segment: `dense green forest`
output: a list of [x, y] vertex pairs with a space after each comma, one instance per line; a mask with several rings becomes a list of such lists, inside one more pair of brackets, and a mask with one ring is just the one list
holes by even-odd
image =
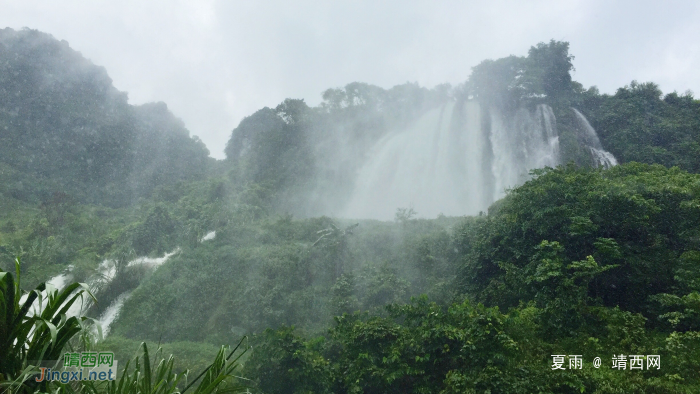
[[97, 203], [111, 207], [129, 206], [140, 197], [148, 196], [154, 187], [182, 180], [191, 180], [203, 176], [211, 163], [208, 150], [197, 138], [191, 138], [183, 123], [168, 111], [165, 103], [154, 103], [135, 107], [128, 104], [126, 94], [115, 89], [105, 69], [94, 65], [68, 46], [66, 41], [59, 42], [46, 34], [30, 30], [17, 31], [7, 28], [0, 31], [0, 127], [0, 143], [3, 147], [0, 163], [2, 167], [2, 193], [23, 201], [41, 202], [49, 198], [54, 191], [63, 191], [82, 203]]
[[[656, 84], [633, 81], [610, 96], [572, 81], [573, 59], [566, 42], [539, 43], [525, 55], [485, 61], [474, 67], [463, 85], [428, 88], [409, 83], [388, 89], [357, 82], [322, 92], [323, 103], [313, 108], [300, 99], [287, 99], [274, 108], [263, 108], [242, 120], [232, 132], [222, 162], [212, 159], [204, 145], [161, 103], [130, 106], [125, 93], [115, 90], [105, 70], [91, 63], [63, 42], [39, 31], [5, 29], [0, 31], [0, 264], [6, 282], [18, 256], [22, 286], [26, 291], [62, 273], [72, 281], [87, 283], [97, 300], [83, 313], [97, 319], [119, 300], [124, 303], [105, 338], [93, 338], [86, 320], [61, 319], [58, 305], [49, 319], [74, 340], [58, 342], [46, 331], [28, 346], [47, 343], [54, 355], [66, 348], [113, 350], [121, 366], [136, 353], [144, 361], [150, 356], [140, 342], [176, 355], [170, 371], [202, 370], [217, 356], [210, 382], [229, 374], [245, 377], [223, 381], [233, 391], [242, 384], [260, 393], [584, 393], [692, 393], [700, 390], [700, 122], [700, 102], [690, 93], [662, 93]], [[448, 101], [475, 100], [508, 113], [546, 103], [556, 116], [564, 166], [533, 170], [528, 181], [512, 189], [478, 216], [423, 218], [410, 207], [396, 207], [393, 222], [324, 216], [345, 204], [363, 156], [388, 133]], [[596, 167], [582, 147], [573, 108], [585, 116], [620, 164], [611, 168]], [[252, 348], [233, 364], [225, 364], [219, 345], [235, 345], [246, 335]], [[642, 370], [612, 368], [614, 356], [644, 355]], [[553, 369], [553, 355], [581, 355], [582, 368]], [[16, 379], [30, 357], [21, 362], [0, 364], [0, 382]], [[185, 388], [183, 382], [166, 373], [167, 362], [161, 371], [170, 393]], [[0, 355], [10, 354], [6, 326], [0, 326]], [[8, 310], [12, 285], [2, 281], [1, 307]], [[139, 257], [157, 258], [169, 253], [165, 263], [133, 264]], [[649, 355], [660, 356], [660, 368], [648, 368]], [[134, 373], [134, 393], [144, 383]], [[49, 388], [24, 385], [25, 392]], [[595, 356], [603, 360], [599, 369], [592, 366]], [[84, 392], [104, 388], [69, 388]]]

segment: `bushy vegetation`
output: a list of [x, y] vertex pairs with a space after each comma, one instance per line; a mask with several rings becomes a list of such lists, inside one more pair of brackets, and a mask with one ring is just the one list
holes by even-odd
[[[326, 90], [320, 106], [311, 108], [302, 100], [290, 99], [245, 118], [231, 134], [224, 161], [216, 163], [162, 103], [130, 107], [124, 94], [113, 89], [107, 73], [43, 32], [0, 30], [0, 116], [0, 268], [12, 270], [16, 255], [23, 261], [17, 273], [40, 297], [46, 278], [69, 272], [74, 281], [89, 281], [98, 302], [87, 314], [97, 318], [118, 296], [130, 293], [106, 340], [89, 344], [96, 349], [113, 350], [121, 360], [134, 359], [115, 386], [51, 386], [55, 392], [176, 392], [185, 389], [184, 370], [204, 370], [221, 344], [235, 344], [244, 334], [253, 334], [253, 350], [242, 373], [254, 382], [254, 391], [268, 393], [384, 393], [425, 392], [466, 393], [599, 392], [692, 393], [700, 389], [697, 361], [700, 357], [700, 104], [690, 93], [664, 95], [655, 84], [633, 82], [613, 95], [602, 95], [594, 88], [585, 89], [570, 77], [574, 65], [567, 43], [553, 41], [532, 47], [527, 56], [485, 61], [474, 68], [466, 84], [428, 89], [410, 83], [386, 89], [362, 83]], [[514, 190], [479, 217], [416, 219], [411, 207], [400, 207], [393, 222], [341, 219], [319, 215], [338, 211], [349, 196], [361, 156], [386, 134], [448, 100], [474, 99], [505, 112], [547, 103], [555, 114], [566, 166], [533, 171], [531, 180]], [[40, 353], [53, 357], [73, 341], [86, 319], [64, 316], [77, 285], [51, 293], [45, 313], [33, 317], [19, 301], [21, 292], [9, 273], [0, 272], [2, 338], [0, 384], [29, 392], [42, 389], [21, 383], [30, 359]], [[591, 168], [590, 157], [579, 146], [573, 107], [581, 111], [598, 131], [603, 144], [623, 164], [607, 170]], [[225, 362], [224, 350], [218, 350], [215, 367], [195, 392], [240, 390], [234, 381], [221, 381], [239, 365]], [[609, 367], [614, 354], [661, 355], [661, 369], [617, 371]], [[583, 369], [551, 370], [554, 354], [582, 355]], [[180, 250], [159, 268], [131, 263], [138, 257], [154, 257]], [[163, 345], [164, 355], [155, 368], [148, 350]], [[113, 280], [96, 280], [105, 264], [115, 269]], [[593, 357], [603, 358], [601, 369], [592, 368]], [[215, 239], [202, 240], [212, 230]]]
[[[52, 363], [62, 359], [64, 352], [77, 346], [79, 350], [92, 351], [93, 339], [100, 336], [100, 327], [95, 325], [86, 316], [69, 316], [71, 308], [86, 296], [93, 297], [85, 284], [73, 283], [60, 290], [42, 283], [30, 292], [24, 292], [20, 285], [20, 261], [16, 259], [16, 273], [14, 277], [11, 273], [0, 270], [0, 387], [3, 393], [28, 393], [43, 392], [66, 393], [113, 393], [183, 393], [193, 386], [193, 393], [246, 392], [248, 388], [234, 379], [232, 374], [241, 364], [237, 362], [245, 353], [246, 347], [239, 349], [243, 340], [227, 356], [226, 348], [222, 347], [217, 353], [213, 363], [207, 365], [199, 376], [191, 376], [188, 383], [188, 370], [176, 373], [173, 355], [152, 365], [146, 342], [140, 345], [141, 354], [127, 361], [120, 371], [121, 378], [99, 382], [78, 380], [71, 383], [45, 379], [36, 380], [37, 374], [44, 375], [38, 370], [45, 362]], [[160, 355], [160, 348], [155, 354]]]
[[[242, 225], [234, 216], [226, 225], [219, 228], [215, 239], [184, 250], [151, 276], [132, 294], [115, 326], [115, 333], [133, 338], [216, 341], [281, 325], [295, 325], [313, 332], [323, 331], [332, 321], [332, 316], [359, 309], [380, 311], [386, 303], [408, 301], [410, 296], [428, 292], [442, 299], [446, 299], [455, 270], [453, 244], [461, 220], [444, 218], [441, 222], [414, 220], [402, 224], [365, 221], [354, 224], [336, 222], [328, 218], [296, 220], [287, 215]], [[211, 291], [219, 296], [208, 297], [206, 291]]]
[[633, 161], [652, 164], [657, 163], [668, 167], [677, 166], [685, 170], [696, 173], [700, 171], [700, 100], [695, 99], [690, 91], [680, 94], [674, 92], [664, 95], [657, 85], [651, 82], [641, 83], [633, 80], [629, 85], [621, 88], [613, 95], [598, 95], [596, 89], [592, 89], [584, 95], [586, 114], [598, 132], [604, 145], [623, 162]]
[[[535, 172], [537, 178], [516, 189], [459, 237], [460, 274], [453, 301], [436, 303], [424, 298], [387, 306], [387, 314], [344, 314], [327, 333], [317, 338], [288, 328], [266, 331], [255, 339], [261, 343], [245, 367], [265, 392], [505, 392], [693, 392], [700, 386], [700, 377], [690, 361], [698, 358], [699, 270], [700, 177], [680, 170], [632, 163], [607, 170], [582, 169], [572, 166]], [[661, 370], [621, 371], [610, 369], [613, 355], [661, 355]], [[583, 370], [552, 371], [552, 354], [583, 355]], [[593, 357], [602, 357], [602, 367], [596, 370], [592, 365]], [[309, 387], [306, 375], [318, 376]]]

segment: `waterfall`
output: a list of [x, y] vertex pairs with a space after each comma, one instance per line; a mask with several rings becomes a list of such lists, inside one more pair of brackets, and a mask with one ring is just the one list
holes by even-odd
[[597, 134], [584, 115], [574, 108], [572, 108], [581, 127], [579, 129], [579, 138], [584, 145], [590, 150], [592, 158], [596, 166], [602, 166], [605, 168], [609, 168], [618, 164], [616, 158], [608, 151], [604, 150]]
[[161, 257], [154, 258], [148, 257], [138, 257], [127, 264], [127, 266], [144, 265], [150, 266], [155, 268], [161, 265], [166, 261], [172, 256], [181, 251], [179, 247], [172, 251], [173, 252], [166, 253]]
[[[446, 157], [448, 148], [449, 119], [454, 109], [454, 105], [450, 104], [430, 111], [406, 130], [397, 130], [386, 136], [377, 143], [368, 161], [360, 171], [350, 202], [346, 208], [345, 217], [364, 217], [390, 219], [397, 208], [412, 206], [423, 208], [427, 198], [434, 197], [429, 191], [440, 187], [449, 180], [444, 178], [445, 172], [436, 169], [444, 169], [445, 163], [436, 160]], [[434, 204], [445, 209], [453, 205], [455, 201], [448, 201], [452, 195], [434, 195], [437, 200]]]
[[103, 337], [107, 336], [110, 330], [111, 323], [115, 320], [123, 305], [126, 300], [130, 296], [131, 292], [127, 291], [119, 295], [109, 306], [102, 314], [97, 320], [100, 325], [102, 329], [102, 333]]
[[434, 217], [440, 214], [451, 215], [473, 215], [486, 210], [493, 201], [503, 196], [506, 189], [521, 184], [528, 179], [530, 169], [559, 165], [559, 141], [554, 114], [549, 106], [541, 104], [530, 110], [521, 107], [513, 116], [506, 118], [495, 107], [484, 111], [476, 101], [451, 102], [427, 112], [411, 125], [395, 130], [380, 140], [370, 152], [364, 166], [359, 171], [356, 183], [342, 216], [357, 218], [392, 219], [397, 208], [413, 208], [421, 217]]
[[46, 282], [47, 288], [49, 285], [59, 290], [63, 289], [66, 285], [72, 278], [72, 275], [69, 273], [70, 267], [67, 271], [51, 278]]
[[[131, 291], [129, 290], [121, 294], [115, 299], [112, 302], [97, 320], [102, 328], [103, 334], [103, 338], [107, 336], [110, 330], [110, 326], [117, 317], [126, 300], [130, 297]], [[162, 257], [155, 258], [145, 257], [139, 257], [127, 263], [127, 266], [143, 265], [149, 266], [154, 269], [156, 269], [171, 257], [180, 251], [179, 247], [169, 253], [165, 253]], [[113, 271], [110, 270], [111, 276], [105, 275], [109, 280], [113, 279], [114, 275]]]
[[[28, 312], [29, 316], [41, 313], [45, 307], [46, 299], [48, 295], [48, 289], [54, 288], [60, 291], [74, 278], [70, 272], [74, 266], [70, 265], [66, 271], [47, 280], [47, 290], [42, 291], [43, 302], [40, 304], [37, 299]], [[98, 287], [108, 284], [113, 280], [116, 274], [116, 268], [113, 260], [104, 260], [99, 265], [96, 273], [87, 280], [89, 286], [94, 293]], [[127, 299], [131, 292], [127, 291], [118, 296], [102, 314], [98, 320], [103, 328], [103, 335], [106, 336], [109, 331], [109, 326], [117, 316], [125, 300]], [[162, 257], [155, 258], [145, 257], [138, 257], [128, 263], [127, 266], [142, 265], [147, 265], [154, 269], [160, 266], [172, 256], [180, 251], [180, 247], [169, 253], [165, 253]], [[66, 312], [67, 317], [79, 316], [86, 312], [90, 305], [89, 296], [84, 296], [82, 300], [77, 300]], [[24, 294], [20, 299], [20, 304], [24, 304], [29, 294]], [[209, 232], [211, 239], [213, 238], [213, 234]]]
[[534, 113], [524, 108], [520, 108], [513, 117], [507, 119], [495, 107], [489, 110], [491, 123], [490, 132], [490, 137], [493, 154], [492, 172], [494, 179], [493, 200], [503, 197], [506, 189], [522, 184], [529, 178], [529, 171], [536, 168], [553, 167], [560, 164], [559, 139], [556, 127], [556, 122], [552, 109], [547, 105], [541, 104], [535, 107]]
[[200, 239], [200, 242], [204, 242], [205, 241], [214, 239], [216, 236], [216, 231], [210, 231]]

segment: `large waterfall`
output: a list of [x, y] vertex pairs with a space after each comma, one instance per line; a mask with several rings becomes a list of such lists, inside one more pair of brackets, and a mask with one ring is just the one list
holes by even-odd
[[[558, 134], [555, 117], [551, 107], [541, 104], [530, 110], [522, 108], [507, 117], [495, 108], [484, 109], [475, 101], [469, 100], [456, 103], [452, 102], [427, 112], [411, 125], [388, 134], [375, 145], [358, 174], [354, 190], [343, 213], [344, 217], [392, 219], [397, 208], [413, 208], [421, 217], [434, 217], [438, 215], [473, 215], [486, 210], [491, 203], [504, 196], [507, 189], [521, 184], [527, 180], [531, 169], [561, 164]], [[585, 121], [586, 144], [600, 165], [608, 167], [616, 164], [614, 157], [603, 149], [593, 129], [579, 112], [574, 110], [577, 116]]]
[[[512, 118], [505, 118], [497, 109], [490, 109], [490, 125], [489, 136], [491, 143], [491, 153], [493, 157], [489, 175], [493, 178], [493, 185], [482, 185], [489, 188], [491, 197], [486, 206], [478, 209], [483, 210], [494, 201], [504, 196], [506, 189], [523, 183], [528, 179], [530, 170], [547, 166], [553, 167], [560, 164], [559, 139], [556, 127], [556, 122], [552, 109], [547, 105], [541, 104], [536, 107], [534, 113], [521, 107]], [[473, 213], [473, 210], [467, 210], [467, 214]]]

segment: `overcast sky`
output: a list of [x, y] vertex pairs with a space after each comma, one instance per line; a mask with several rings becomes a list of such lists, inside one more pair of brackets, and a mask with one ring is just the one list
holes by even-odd
[[466, 80], [472, 67], [483, 60], [526, 54], [530, 46], [552, 39], [568, 41], [576, 70], [573, 77], [586, 87], [595, 85], [608, 94], [633, 80], [657, 82], [664, 92], [691, 90], [700, 94], [700, 1], [389, 1], [222, 1], [69, 0], [57, 1], [3, 0], [0, 4], [0, 27], [39, 29], [65, 41], [95, 63], [105, 67], [119, 90], [128, 92], [130, 104], [164, 100], [175, 115], [183, 119], [192, 135], [198, 135], [207, 145], [213, 157], [222, 158], [226, 140], [242, 118], [265, 106], [273, 107], [286, 98], [304, 98], [309, 105], [318, 105], [322, 91], [358, 80], [386, 88], [410, 81], [428, 87], [447, 82], [457, 84]]

